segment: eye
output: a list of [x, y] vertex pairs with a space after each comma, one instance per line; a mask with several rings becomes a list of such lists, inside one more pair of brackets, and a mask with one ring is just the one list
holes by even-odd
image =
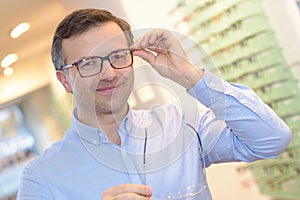
[[118, 51], [118, 52], [111, 54], [110, 59], [112, 62], [119, 60], [127, 59], [128, 58], [128, 54], [127, 51]]
[[85, 61], [84, 59], [80, 65], [80, 68], [83, 69], [87, 69], [95, 67], [99, 66], [98, 65], [98, 61], [99, 63], [98, 59], [85, 59]]

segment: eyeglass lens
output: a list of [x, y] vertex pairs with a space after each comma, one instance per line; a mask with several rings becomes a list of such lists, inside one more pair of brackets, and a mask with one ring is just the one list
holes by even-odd
[[126, 68], [132, 65], [133, 60], [132, 57], [132, 51], [129, 49], [122, 49], [124, 50], [120, 50], [112, 52], [112, 53], [105, 57], [89, 57], [82, 60], [77, 64], [78, 68], [79, 71], [82, 76], [90, 76], [95, 75], [101, 72], [103, 67], [103, 64], [104, 60], [108, 60], [111, 66], [116, 69], [121, 69]]

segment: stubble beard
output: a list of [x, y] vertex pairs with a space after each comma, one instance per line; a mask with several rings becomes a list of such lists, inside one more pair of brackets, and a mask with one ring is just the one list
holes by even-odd
[[127, 102], [130, 94], [132, 90], [132, 85], [134, 84], [127, 80], [123, 84], [120, 88], [118, 88], [117, 92], [112, 94], [110, 97], [102, 96], [95, 96], [95, 110], [96, 114], [116, 114], [120, 112], [124, 109], [127, 109]]

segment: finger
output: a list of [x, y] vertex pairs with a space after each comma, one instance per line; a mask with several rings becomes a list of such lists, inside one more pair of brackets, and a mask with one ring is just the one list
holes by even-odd
[[105, 194], [108, 195], [113, 196], [117, 196], [126, 193], [132, 193], [144, 196], [151, 196], [152, 192], [151, 188], [149, 186], [138, 184], [123, 184], [111, 188], [105, 191]]
[[149, 45], [149, 41], [148, 43], [149, 39], [149, 35], [147, 33], [146, 35], [136, 41], [131, 47], [131, 48], [136, 49], [144, 49], [148, 47]]
[[158, 38], [159, 38], [163, 35], [162, 30], [156, 30], [152, 31], [144, 35], [142, 38], [138, 39], [132, 47], [135, 48], [139, 48], [144, 49], [149, 47], [150, 46], [155, 45], [153, 44], [157, 43]]
[[168, 50], [167, 50], [163, 48], [157, 47], [151, 47], [153, 46], [147, 48], [147, 50], [149, 50], [155, 53], [165, 53], [163, 54], [169, 53]]
[[125, 194], [121, 194], [113, 197], [113, 200], [150, 200], [150, 196], [143, 196], [133, 193], [123, 193]]
[[160, 36], [159, 37], [160, 33], [156, 32], [157, 33], [152, 33], [149, 38], [148, 43], [151, 45], [155, 45], [153, 44], [157, 43], [157, 41]]
[[133, 51], [133, 55], [137, 56], [141, 58], [147, 62], [150, 63], [150, 64], [155, 62], [155, 55], [152, 55], [154, 54], [146, 50], [140, 49], [142, 50], [137, 50]]

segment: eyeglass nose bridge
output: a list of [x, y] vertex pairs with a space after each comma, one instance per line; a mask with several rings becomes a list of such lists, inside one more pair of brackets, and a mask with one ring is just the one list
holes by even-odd
[[[114, 67], [110, 59], [109, 58], [110, 55], [103, 57], [98, 57], [101, 59], [100, 68], [100, 72], [98, 73], [103, 74], [110, 66], [112, 69], [116, 69], [118, 68]], [[105, 65], [104, 63], [107, 59], [108, 64]]]
[[109, 64], [110, 67], [115, 68], [112, 64], [109, 58], [110, 55], [103, 57], [98, 57], [101, 59], [100, 68], [100, 73], [106, 70], [108, 68], [104, 65], [104, 61], [106, 61], [107, 60]]

